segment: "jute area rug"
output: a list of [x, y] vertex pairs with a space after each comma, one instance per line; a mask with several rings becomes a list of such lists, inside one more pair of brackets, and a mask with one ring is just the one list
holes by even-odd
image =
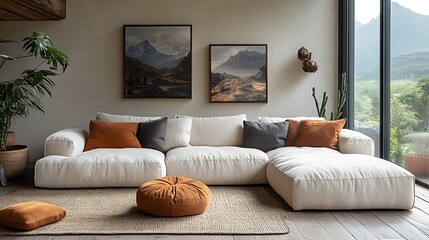
[[23, 189], [6, 196], [0, 197], [0, 208], [20, 202], [29, 201], [40, 201], [50, 203], [64, 207], [67, 211], [67, 215], [62, 221], [27, 232], [15, 231], [6, 228], [0, 227], [0, 235], [48, 235], [71, 234], [285, 234], [290, 231], [285, 217], [286, 211], [279, 198], [268, 186], [218, 186], [210, 188], [212, 192], [211, 202], [207, 211], [203, 214], [194, 216], [170, 218], [164, 217], [156, 217], [141, 213], [136, 207], [135, 201], [136, 189], [132, 188], [79, 189], [56, 190], [44, 189]]

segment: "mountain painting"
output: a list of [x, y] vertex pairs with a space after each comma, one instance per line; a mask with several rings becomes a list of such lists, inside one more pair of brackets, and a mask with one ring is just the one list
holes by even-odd
[[267, 44], [234, 45], [226, 44], [228, 45], [210, 45], [210, 63], [211, 67], [210, 82], [210, 89], [211, 95], [210, 102], [267, 102]]
[[124, 25], [124, 98], [191, 98], [191, 43], [192, 25]]

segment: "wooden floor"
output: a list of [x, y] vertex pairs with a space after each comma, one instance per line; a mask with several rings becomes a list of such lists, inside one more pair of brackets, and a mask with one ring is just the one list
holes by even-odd
[[[420, 186], [416, 186], [416, 190], [415, 207], [411, 210], [394, 211], [390, 210], [364, 211], [293, 211], [287, 205], [285, 208], [291, 230], [289, 234], [283, 235], [83, 235], [49, 236], [18, 237], [0, 236], [1, 240], [51, 239], [60, 240], [109, 240], [116, 239], [120, 240], [155, 239], [200, 239], [207, 240], [211, 239], [220, 240], [240, 240], [291, 239], [313, 239], [317, 240], [330, 239], [346, 240], [351, 239], [408, 239], [412, 240], [423, 239], [429, 239], [429, 189]], [[4, 187], [0, 186], [0, 196], [6, 196], [13, 192], [33, 185], [32, 176], [29, 176], [22, 179], [13, 181], [12, 186]]]

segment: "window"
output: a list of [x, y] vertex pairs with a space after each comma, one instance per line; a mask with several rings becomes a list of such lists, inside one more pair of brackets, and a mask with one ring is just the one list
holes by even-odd
[[376, 150], [376, 156], [380, 156], [380, 113], [380, 59], [380, 0], [355, 0], [355, 25], [354, 29], [355, 35], [354, 43], [355, 41], [354, 76], [354, 129], [369, 136], [375, 140]]
[[376, 140], [376, 155], [384, 158], [404, 167], [416, 175], [418, 181], [429, 184], [429, 33], [424, 30], [429, 24], [429, 0], [350, 0], [339, 1], [340, 43], [339, 49], [340, 71], [348, 73], [349, 90], [346, 116], [352, 123], [348, 126], [367, 135]]

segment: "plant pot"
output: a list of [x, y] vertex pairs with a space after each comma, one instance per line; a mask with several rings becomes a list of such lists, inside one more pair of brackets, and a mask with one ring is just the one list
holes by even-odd
[[418, 156], [408, 155], [404, 155], [405, 164], [405, 168], [416, 176], [428, 176], [429, 174], [429, 156]]
[[6, 144], [4, 145], [16, 145], [16, 137], [15, 132], [6, 132], [5, 138], [6, 142], [5, 140]]
[[10, 145], [6, 147], [7, 151], [0, 151], [0, 163], [4, 169], [5, 173], [7, 179], [12, 179], [20, 177], [26, 172], [28, 164], [29, 156], [29, 151], [27, 146], [21, 145]]

